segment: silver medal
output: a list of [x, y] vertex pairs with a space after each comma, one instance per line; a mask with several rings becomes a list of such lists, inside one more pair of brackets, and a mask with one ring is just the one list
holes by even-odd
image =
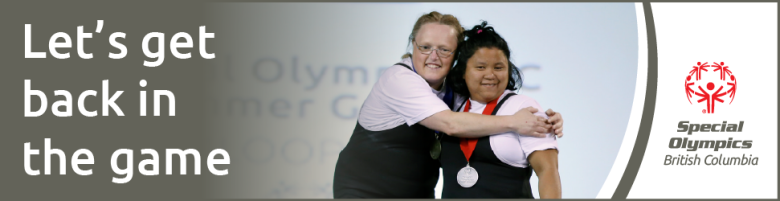
[[458, 184], [465, 188], [469, 188], [476, 184], [477, 181], [479, 177], [477, 171], [469, 165], [467, 163], [467, 166], [459, 170], [458, 174], [457, 175], [457, 180]]

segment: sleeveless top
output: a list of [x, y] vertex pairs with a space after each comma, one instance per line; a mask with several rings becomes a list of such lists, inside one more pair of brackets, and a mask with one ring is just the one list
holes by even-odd
[[[433, 159], [430, 153], [431, 147], [436, 139], [434, 131], [417, 123], [411, 126], [403, 124], [387, 130], [375, 131], [366, 129], [358, 122], [348, 143], [339, 155], [334, 176], [333, 191], [334, 198], [434, 198], [434, 189], [438, 180], [440, 164], [438, 160]], [[397, 64], [412, 70], [407, 64]]]
[[[442, 149], [441, 162], [444, 180], [442, 198], [533, 198], [533, 195], [530, 183], [530, 178], [532, 175], [532, 169], [530, 166], [522, 167], [518, 167], [510, 165], [499, 159], [496, 155], [491, 145], [490, 136], [479, 138], [472, 154], [468, 161], [460, 147], [461, 139], [456, 137], [446, 136], [442, 136]], [[457, 172], [468, 164], [477, 171], [479, 177], [475, 185], [469, 188], [465, 188], [458, 184], [457, 179]], [[490, 115], [495, 115], [501, 108], [508, 99], [517, 94], [511, 93], [507, 93], [498, 103]]]

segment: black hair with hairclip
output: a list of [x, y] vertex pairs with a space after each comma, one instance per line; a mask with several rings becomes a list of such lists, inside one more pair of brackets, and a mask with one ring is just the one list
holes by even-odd
[[499, 34], [494, 31], [493, 27], [487, 25], [487, 21], [482, 21], [482, 23], [465, 32], [467, 39], [458, 45], [457, 56], [457, 61], [455, 65], [448, 74], [447, 79], [452, 85], [454, 92], [463, 96], [469, 97], [470, 93], [463, 77], [465, 74], [468, 60], [481, 48], [496, 48], [502, 51], [509, 62], [509, 79], [506, 89], [511, 90], [516, 90], [522, 87], [522, 78], [519, 69], [510, 61], [510, 51], [507, 43]]

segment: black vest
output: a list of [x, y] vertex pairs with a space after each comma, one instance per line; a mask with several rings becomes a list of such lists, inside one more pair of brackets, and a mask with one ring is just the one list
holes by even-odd
[[[340, 152], [334, 175], [333, 192], [334, 198], [434, 198], [434, 189], [438, 180], [440, 164], [438, 160], [432, 159], [430, 153], [431, 147], [436, 139], [433, 131], [419, 124], [411, 126], [403, 124], [391, 129], [382, 131], [371, 131], [367, 130], [357, 123], [350, 139], [345, 148]], [[409, 69], [413, 70], [407, 64], [397, 63]]]
[[[499, 160], [494, 153], [491, 147], [489, 137], [485, 137], [479, 138], [476, 147], [469, 160], [472, 167], [477, 171], [479, 178], [476, 184], [470, 188], [464, 188], [457, 183], [457, 174], [459, 170], [467, 165], [467, 161], [460, 147], [460, 138], [448, 136], [443, 136], [442, 141], [441, 165], [442, 165], [444, 181], [442, 198], [534, 198], [530, 184], [530, 178], [532, 174], [532, 169], [530, 166], [526, 168], [521, 168], [508, 165]], [[500, 108], [503, 102], [514, 94], [512, 93], [505, 96], [496, 106], [492, 114], [495, 115]]]
[[432, 159], [429, 152], [434, 139], [433, 131], [419, 124], [408, 126], [404, 124], [389, 130], [379, 131], [370, 131], [365, 129], [358, 123], [346, 147], [341, 152], [336, 167], [333, 187], [334, 198], [434, 198], [434, 188], [438, 180], [440, 163], [436, 160]]

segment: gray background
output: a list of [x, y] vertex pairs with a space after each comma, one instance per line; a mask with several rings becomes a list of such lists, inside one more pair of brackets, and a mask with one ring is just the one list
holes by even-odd
[[[168, 49], [165, 62], [160, 67], [150, 68], [143, 66], [144, 55], [141, 51], [142, 37], [149, 32], [164, 32], [167, 40], [176, 32], [186, 32], [197, 36], [198, 26], [205, 25], [202, 19], [203, 4], [193, 3], [95, 2], [79, 2], [48, 1], [44, 2], [3, 2], [0, 8], [0, 57], [2, 61], [0, 69], [0, 143], [0, 187], [2, 200], [91, 198], [101, 200], [110, 199], [169, 198], [204, 198], [204, 179], [210, 176], [203, 160], [201, 176], [193, 176], [192, 158], [188, 176], [171, 175], [143, 176], [136, 171], [132, 180], [126, 184], [113, 184], [110, 179], [115, 175], [110, 167], [110, 158], [114, 150], [121, 148], [135, 149], [134, 164], [150, 156], [140, 157], [140, 148], [155, 148], [164, 161], [164, 148], [197, 148], [204, 158], [213, 147], [206, 145], [204, 138], [202, 104], [205, 60], [199, 58], [196, 48], [192, 59], [184, 60], [175, 59]], [[25, 118], [23, 111], [23, 79], [31, 79], [33, 89], [44, 91], [50, 104], [63, 97], [54, 97], [53, 90], [68, 90], [73, 94], [74, 102], [83, 90], [95, 90], [101, 95], [101, 80], [109, 79], [111, 91], [125, 91], [116, 102], [127, 116], [119, 117], [112, 111], [109, 117], [83, 117], [74, 106], [74, 116], [66, 118], [56, 117], [50, 111], [40, 117]], [[58, 166], [53, 167], [52, 175], [43, 175], [43, 155], [33, 156], [31, 166], [42, 171], [40, 176], [28, 176], [23, 169], [23, 144], [30, 141], [32, 148], [43, 149], [44, 138], [52, 138], [52, 147], [63, 150], [67, 156], [66, 175], [59, 175]], [[24, 59], [24, 24], [32, 24], [32, 50], [48, 52], [48, 39], [56, 32], [67, 32], [72, 38], [71, 59], [54, 59], [49, 53], [47, 59]], [[176, 99], [176, 117], [151, 117], [151, 90], [172, 90]], [[70, 155], [79, 148], [86, 148], [93, 152], [96, 164], [83, 166], [93, 168], [93, 176], [78, 176], [70, 168]], [[85, 40], [85, 51], [93, 54], [94, 59], [82, 59], [76, 54], [76, 27], [83, 24], [85, 32], [94, 32], [97, 20], [105, 20], [102, 33], [93, 33], [93, 38]], [[128, 35], [122, 42], [127, 46], [128, 56], [120, 60], [108, 59], [108, 52], [117, 52], [107, 41], [112, 32], [124, 32]], [[149, 116], [139, 118], [139, 82], [142, 78], [148, 80]], [[100, 98], [88, 97], [86, 107], [91, 110], [100, 110]], [[33, 97], [32, 108], [38, 108], [40, 102]], [[163, 160], [160, 167], [161, 173], [165, 170]], [[51, 164], [59, 164], [59, 159], [53, 159]], [[179, 160], [175, 159], [177, 173]]]

